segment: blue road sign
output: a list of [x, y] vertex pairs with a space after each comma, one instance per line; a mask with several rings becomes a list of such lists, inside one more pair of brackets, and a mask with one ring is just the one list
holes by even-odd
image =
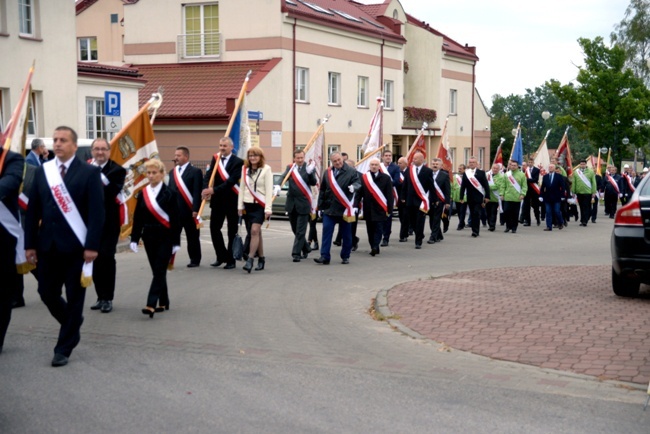
[[121, 110], [120, 93], [118, 92], [105, 91], [105, 115], [108, 116], [118, 117], [121, 116]]

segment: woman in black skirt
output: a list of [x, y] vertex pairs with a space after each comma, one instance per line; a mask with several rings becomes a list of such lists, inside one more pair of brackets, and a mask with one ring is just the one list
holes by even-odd
[[255, 271], [264, 270], [265, 262], [261, 229], [263, 222], [271, 216], [273, 191], [273, 176], [271, 167], [265, 164], [264, 154], [261, 148], [253, 147], [248, 150], [242, 171], [240, 190], [238, 201], [238, 213], [245, 216], [246, 226], [249, 231], [250, 241], [249, 256], [243, 269], [250, 273], [253, 267], [254, 257], [257, 252], [259, 260]]
[[165, 174], [164, 164], [159, 160], [153, 159], [146, 162], [145, 166], [149, 183], [139, 194], [134, 214], [130, 248], [136, 253], [138, 250], [138, 241], [142, 238], [147, 256], [153, 275], [146, 306], [141, 312], [153, 319], [154, 312], [162, 312], [169, 309], [169, 298], [166, 278], [166, 274], [172, 255], [180, 249], [180, 228], [176, 194], [172, 191], [162, 182]]

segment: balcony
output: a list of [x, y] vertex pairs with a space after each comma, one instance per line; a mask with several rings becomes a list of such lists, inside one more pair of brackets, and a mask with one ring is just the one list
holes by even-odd
[[177, 36], [177, 45], [178, 61], [199, 61], [204, 60], [209, 61], [220, 60], [221, 56], [221, 33], [217, 32], [205, 33], [183, 34]]

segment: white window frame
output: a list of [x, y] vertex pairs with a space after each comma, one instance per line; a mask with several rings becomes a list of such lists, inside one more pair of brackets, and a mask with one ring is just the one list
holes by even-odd
[[[78, 57], [79, 61], [84, 62], [98, 62], [98, 58], [97, 37], [84, 37], [82, 38], [78, 38]], [[84, 59], [82, 56], [82, 43], [85, 42], [86, 46], [87, 56], [88, 58]], [[95, 43], [95, 59], [92, 59], [92, 54], [93, 50], [91, 48], [93, 40]]]
[[35, 0], [18, 0], [19, 18], [19, 35], [24, 36], [33, 37], [36, 35], [35, 22]]
[[309, 102], [309, 69], [302, 67], [296, 67], [295, 99], [296, 102], [307, 103]]
[[394, 110], [394, 81], [390, 80], [384, 80], [384, 110]]
[[28, 112], [26, 121], [27, 125], [27, 136], [32, 137], [38, 136], [39, 128], [38, 130], [39, 124], [38, 97], [37, 92], [32, 92], [30, 96], [31, 99]]
[[341, 91], [341, 73], [333, 72], [328, 72], [328, 105], [341, 106], [341, 97], [340, 99]]
[[[217, 41], [206, 41], [207, 34], [205, 27], [205, 6], [219, 6], [219, 2], [210, 2], [212, 3], [196, 4], [184, 4], [182, 7], [183, 11], [182, 15], [183, 19], [183, 33], [185, 37], [182, 50], [185, 58], [218, 57], [220, 57], [221, 50], [219, 12], [217, 15], [218, 28], [216, 32]], [[186, 10], [191, 7], [194, 8], [199, 7], [200, 14], [199, 18], [200, 24], [200, 31], [201, 32], [189, 35], [187, 29], [187, 19]], [[197, 54], [188, 54], [188, 37], [194, 37], [198, 36], [200, 39], [200, 52]], [[212, 44], [216, 44], [216, 53], [206, 54], [206, 47]]]
[[9, 112], [9, 109], [5, 108], [8, 100], [8, 93], [9, 89], [5, 88], [0, 88], [0, 131], [5, 132], [5, 114]]
[[471, 157], [471, 149], [470, 147], [467, 147], [463, 148], [464, 159], [464, 163], [462, 164], [468, 165], [469, 158]]
[[356, 160], [357, 162], [361, 160], [363, 157], [364, 152], [362, 150], [362, 144], [358, 144], [357, 146], [356, 153]]
[[449, 96], [449, 114], [452, 115], [456, 115], [457, 113], [457, 93], [458, 95], [457, 89], [450, 89]]
[[485, 169], [484, 164], [485, 148], [481, 147], [479, 147], [478, 150], [478, 159], [479, 169], [480, 167], [483, 171]]
[[368, 97], [369, 89], [369, 78], [364, 76], [358, 76], [358, 82], [357, 105], [358, 108], [369, 108], [369, 95]]
[[[452, 165], [458, 165], [455, 156], [456, 158], [456, 148], [449, 148], [450, 158], [451, 156]], [[456, 167], [452, 167], [452, 171], [456, 170]]]
[[91, 97], [86, 97], [85, 111], [86, 127], [86, 138], [93, 139], [100, 137], [111, 139], [106, 131], [104, 107], [105, 103], [103, 98]]

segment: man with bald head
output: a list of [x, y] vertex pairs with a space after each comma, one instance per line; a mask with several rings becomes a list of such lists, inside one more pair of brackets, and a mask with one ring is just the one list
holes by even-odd
[[371, 249], [370, 255], [374, 256], [380, 253], [380, 245], [388, 216], [392, 214], [394, 198], [393, 199], [392, 181], [391, 177], [380, 170], [380, 160], [377, 158], [372, 158], [369, 162], [369, 171], [361, 176], [361, 188], [358, 195], [356, 206], [358, 208], [361, 201], [363, 201], [363, 213], [366, 224], [368, 238]]
[[429, 212], [430, 206], [430, 194], [434, 188], [433, 183], [432, 170], [424, 165], [424, 155], [420, 152], [415, 152], [412, 165], [406, 170], [405, 179], [402, 188], [402, 202], [405, 204], [410, 224], [413, 227], [415, 235], [415, 249], [421, 249], [424, 237], [424, 229], [426, 218]]

